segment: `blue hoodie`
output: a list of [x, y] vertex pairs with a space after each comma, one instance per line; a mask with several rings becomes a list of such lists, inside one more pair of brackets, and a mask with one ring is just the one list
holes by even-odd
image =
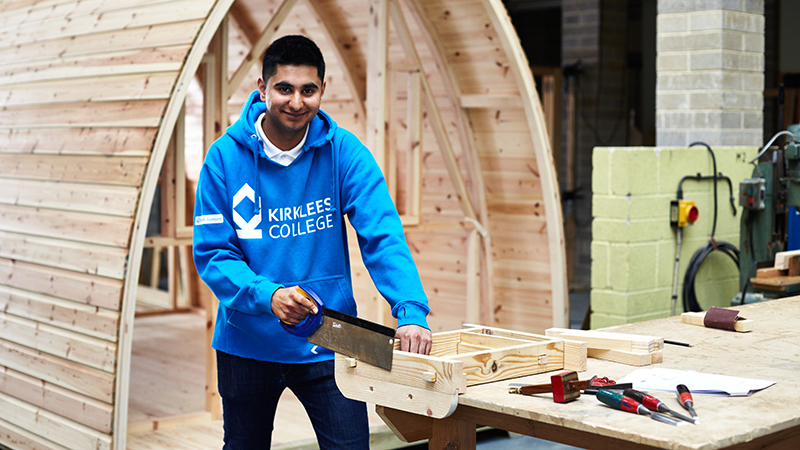
[[332, 359], [333, 354], [283, 330], [271, 309], [271, 296], [278, 288], [306, 284], [318, 293], [327, 307], [351, 315], [358, 314], [353, 294], [344, 215], [348, 217], [357, 234], [362, 257], [377, 288], [390, 305], [399, 326], [414, 324], [427, 328], [428, 301], [404, 236], [403, 229], [381, 172], [370, 151], [350, 132], [341, 128], [321, 109], [311, 123], [302, 153], [289, 166], [283, 166], [267, 158], [253, 124], [266, 108], [255, 90], [242, 108], [239, 118], [209, 149], [200, 175], [196, 194], [193, 245], [194, 260], [199, 274], [220, 301], [211, 347], [230, 354], [260, 360], [287, 363], [306, 363]]

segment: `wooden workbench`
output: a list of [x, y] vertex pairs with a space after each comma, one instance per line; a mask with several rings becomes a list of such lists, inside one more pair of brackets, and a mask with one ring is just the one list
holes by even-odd
[[[654, 421], [647, 417], [610, 409], [591, 395], [583, 394], [578, 400], [565, 404], [553, 403], [551, 395], [524, 396], [507, 393], [509, 383], [548, 383], [552, 372], [469, 387], [460, 397], [455, 413], [444, 419], [433, 419], [378, 406], [378, 412], [396, 433], [409, 441], [429, 438], [429, 449], [475, 449], [475, 426], [488, 426], [592, 450], [645, 449], [695, 450], [726, 449], [800, 449], [800, 296], [733, 308], [740, 310], [742, 316], [755, 322], [754, 330], [746, 334], [681, 324], [679, 316], [609, 328], [613, 332], [662, 336], [669, 340], [691, 343], [693, 348], [665, 344], [662, 363], [648, 367], [687, 369], [701, 372], [777, 381], [775, 385], [746, 397], [723, 397], [694, 394], [695, 405], [701, 424], [676, 427]], [[587, 372], [580, 374], [581, 380], [595, 375], [619, 379], [633, 371], [636, 367], [590, 358]], [[687, 412], [679, 406], [675, 393], [652, 391], [654, 395], [678, 412]]]

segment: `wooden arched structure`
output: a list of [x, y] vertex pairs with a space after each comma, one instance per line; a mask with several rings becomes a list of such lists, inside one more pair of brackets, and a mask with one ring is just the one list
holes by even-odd
[[[501, 0], [10, 0], [0, 3], [0, 302], [0, 444], [14, 448], [57, 449], [123, 449], [125, 442], [132, 332], [143, 250], [147, 245], [183, 245], [191, 237], [185, 211], [172, 204], [182, 204], [184, 184], [179, 156], [184, 147], [188, 117], [203, 116], [204, 146], [224, 129], [254, 85], [264, 48], [277, 34], [306, 33], [321, 45], [329, 66], [323, 109], [366, 142], [382, 165], [406, 225], [407, 237], [431, 300], [433, 331], [456, 328], [468, 321], [536, 332], [550, 326], [567, 325], [565, 265], [559, 197], [545, 124], [530, 70]], [[386, 322], [388, 317], [355, 253], [354, 286], [363, 316]], [[177, 210], [168, 223], [162, 219], [160, 238], [149, 237], [146, 229], [157, 190], [164, 208]], [[202, 83], [202, 113], [190, 107], [199, 96], [189, 89], [196, 74]]]

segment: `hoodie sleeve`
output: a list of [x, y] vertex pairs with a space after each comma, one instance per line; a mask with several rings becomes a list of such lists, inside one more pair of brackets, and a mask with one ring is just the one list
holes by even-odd
[[428, 299], [423, 289], [419, 274], [410, 252], [398, 213], [389, 194], [384, 177], [372, 154], [354, 135], [346, 133], [341, 140], [341, 186], [342, 212], [347, 215], [356, 232], [363, 260], [378, 290], [391, 306], [393, 315], [398, 321], [398, 326], [417, 325], [428, 328], [426, 317], [429, 312]]
[[247, 263], [232, 222], [232, 210], [224, 179], [215, 169], [221, 167], [219, 148], [212, 146], [201, 171], [196, 192], [193, 234], [193, 251], [194, 261], [199, 275], [225, 307], [249, 314], [271, 313], [271, 298], [273, 293], [282, 286], [256, 274]]

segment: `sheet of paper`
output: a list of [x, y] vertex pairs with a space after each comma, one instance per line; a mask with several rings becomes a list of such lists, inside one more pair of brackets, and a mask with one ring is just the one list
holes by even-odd
[[618, 380], [617, 383], [633, 383], [634, 389], [643, 390], [669, 391], [674, 392], [678, 384], [685, 384], [693, 394], [700, 394], [734, 396], [748, 396], [754, 392], [764, 389], [774, 384], [774, 381], [757, 379], [744, 378], [698, 372], [694, 371], [659, 368], [652, 368], [648, 369], [638, 369]]

